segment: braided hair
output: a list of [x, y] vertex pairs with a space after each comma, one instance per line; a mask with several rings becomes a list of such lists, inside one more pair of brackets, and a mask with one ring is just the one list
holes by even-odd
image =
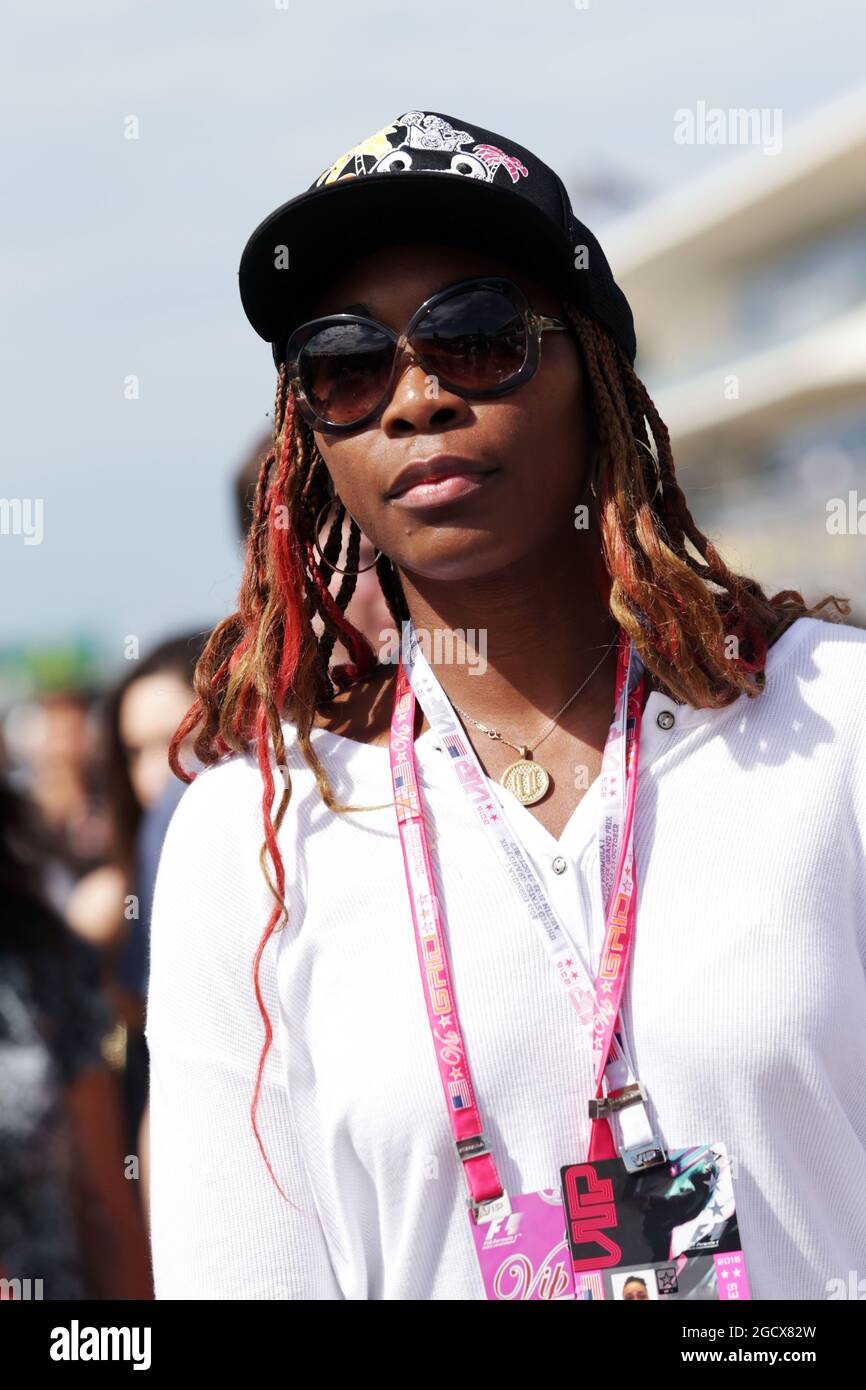
[[[195, 776], [179, 764], [180, 745], [194, 732], [194, 754], [205, 767], [254, 743], [263, 784], [261, 869], [275, 902], [254, 957], [254, 986], [265, 1034], [251, 1110], [254, 1133], [271, 1176], [275, 1179], [256, 1125], [256, 1107], [272, 1030], [259, 987], [259, 965], [268, 939], [288, 921], [284, 868], [277, 837], [292, 794], [282, 723], [292, 721], [303, 757], [314, 774], [323, 803], [334, 812], [367, 809], [337, 803], [309, 736], [318, 707], [375, 670], [379, 659], [368, 641], [346, 616], [357, 576], [344, 573], [336, 595], [329, 588], [330, 569], [342, 549], [346, 508], [337, 496], [311, 429], [297, 411], [285, 364], [279, 365], [272, 444], [260, 465], [237, 611], [214, 627], [194, 673], [195, 700], [172, 739], [168, 758], [175, 775], [189, 783]], [[698, 707], [719, 708], [763, 690], [767, 650], [778, 633], [800, 616], [816, 616], [830, 603], [842, 617], [850, 613], [849, 601], [830, 595], [811, 608], [796, 590], [782, 590], [769, 599], [756, 581], [731, 570], [693, 520], [676, 477], [668, 430], [630, 360], [604, 327], [566, 300], [565, 307], [579, 346], [591, 392], [597, 463], [590, 481], [598, 502], [602, 549], [600, 573], [612, 616], [634, 644], [646, 668], [672, 697]], [[381, 589], [397, 631], [410, 616], [397, 567], [381, 552], [374, 563]], [[318, 519], [329, 500], [337, 509], [322, 551], [327, 574], [316, 552]], [[346, 570], [356, 570], [362, 536], [357, 523], [350, 517]], [[270, 742], [284, 785], [276, 811]], [[350, 662], [330, 667], [338, 639], [350, 654]]]

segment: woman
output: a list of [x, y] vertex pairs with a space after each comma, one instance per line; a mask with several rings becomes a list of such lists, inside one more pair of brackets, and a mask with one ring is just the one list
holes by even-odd
[[[866, 673], [866, 634], [829, 622], [792, 590], [768, 599], [755, 582], [733, 572], [695, 525], [676, 480], [666, 428], [636, 374], [631, 314], [594, 237], [573, 215], [561, 180], [524, 147], [437, 113], [409, 112], [350, 151], [254, 232], [240, 265], [243, 305], [279, 365], [273, 448], [261, 471], [238, 611], [215, 629], [196, 672], [197, 701], [178, 730], [206, 766], [184, 796], [168, 833], [156, 888], [148, 1033], [152, 1062], [152, 1237], [157, 1297], [471, 1299], [497, 1296], [483, 1267], [484, 1239], [516, 1231], [527, 1195], [554, 1206], [562, 1167], [587, 1158], [651, 1164], [682, 1146], [727, 1143], [753, 1297], [818, 1298], [836, 1270], [864, 1267], [866, 1142], [864, 938], [866, 773], [857, 690]], [[376, 545], [376, 572], [403, 642], [402, 659], [376, 662], [347, 617], [362, 532]], [[332, 565], [347, 574], [334, 601], [327, 591]], [[328, 670], [339, 637], [353, 662]], [[346, 555], [336, 553], [346, 514], [353, 528]]]
[[646, 1281], [642, 1278], [638, 1276], [632, 1276], [625, 1280], [622, 1290], [622, 1301], [630, 1301], [649, 1300], [649, 1295]]
[[107, 1053], [122, 1072], [127, 1146], [143, 1160], [140, 1190], [143, 1202], [147, 1192], [147, 1156], [140, 1136], [147, 1102], [148, 1062], [144, 1026], [151, 899], [162, 835], [183, 788], [167, 766], [167, 750], [178, 721], [190, 704], [194, 671], [203, 646], [203, 634], [179, 634], [158, 644], [146, 657], [131, 662], [129, 671], [109, 692], [104, 705], [104, 771], [113, 832], [110, 859], [78, 881], [66, 905], [66, 916], [75, 933], [98, 948], [103, 958], [103, 971], [119, 1017]]
[[4, 907], [0, 947], [0, 1268], [1, 1298], [88, 1299], [149, 1299], [152, 1293], [146, 1234], [134, 1188], [126, 1173], [120, 1098], [102, 1050], [113, 1019], [99, 987], [92, 950], [69, 931], [46, 895], [42, 834], [31, 807], [4, 779], [0, 779], [0, 884]]
[[140, 919], [129, 918], [129, 894], [136, 885], [136, 845], [143, 819], [173, 781], [166, 765], [166, 750], [181, 714], [188, 708], [194, 671], [204, 642], [198, 633], [179, 635], [160, 643], [143, 659], [136, 659], [122, 679], [108, 692], [103, 709], [103, 768], [113, 835], [111, 859], [79, 880], [66, 909], [72, 928], [94, 946], [112, 948], [127, 937], [129, 919], [138, 923], [134, 932], [135, 972], [141, 974], [144, 956], [139, 936]]

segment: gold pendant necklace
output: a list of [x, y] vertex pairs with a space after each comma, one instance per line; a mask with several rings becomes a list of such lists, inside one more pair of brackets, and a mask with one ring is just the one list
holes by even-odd
[[[533, 757], [528, 746], [515, 744], [504, 738], [500, 732], [478, 721], [454, 703], [454, 709], [490, 738], [501, 741], [516, 749], [522, 755], [519, 759], [508, 766], [499, 778], [500, 784], [509, 789], [524, 806], [533, 805], [544, 797], [550, 785], [550, 778], [546, 769]], [[535, 742], [535, 749], [546, 738], [556, 725], [558, 719], [584, 689], [603, 663], [619, 637], [619, 630], [614, 637], [597, 664]]]
[[500, 784], [512, 792], [523, 805], [532, 805], [541, 799], [548, 790], [550, 780], [549, 775], [545, 768], [531, 757], [529, 748], [524, 747], [521, 751], [521, 758], [508, 766], [499, 778]]

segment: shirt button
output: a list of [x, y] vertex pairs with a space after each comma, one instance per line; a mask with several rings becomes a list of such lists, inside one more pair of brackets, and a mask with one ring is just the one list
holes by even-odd
[[659, 727], [666, 730], [670, 729], [675, 723], [675, 716], [670, 710], [662, 710], [657, 716], [657, 723]]
[[552, 866], [555, 873], [560, 874], [564, 873], [568, 867], [566, 859], [561, 856], [558, 856], [552, 860]]

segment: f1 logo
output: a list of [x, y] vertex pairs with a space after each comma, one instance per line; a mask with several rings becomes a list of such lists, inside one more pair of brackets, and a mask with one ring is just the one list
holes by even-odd
[[513, 1238], [518, 1235], [523, 1213], [518, 1211], [512, 1211], [510, 1214], [493, 1219], [488, 1225], [484, 1240], [485, 1247], [494, 1240], [503, 1236]]

